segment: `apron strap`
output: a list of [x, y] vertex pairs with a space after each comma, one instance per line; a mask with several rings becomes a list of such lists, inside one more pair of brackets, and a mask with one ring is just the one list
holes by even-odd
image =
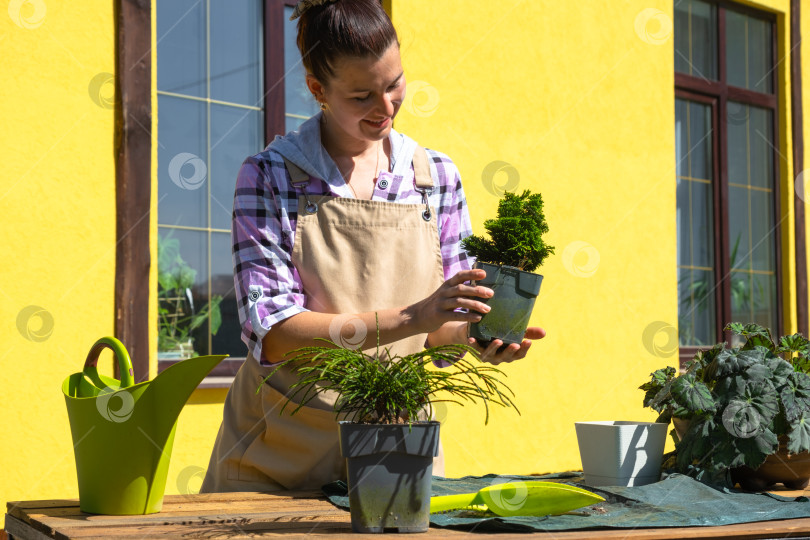
[[[426, 150], [422, 146], [417, 146], [413, 155], [414, 178], [417, 191], [421, 193], [425, 207], [422, 218], [429, 222], [431, 218], [431, 210], [427, 199], [434, 189], [434, 182], [430, 171], [429, 160]], [[303, 189], [310, 183], [310, 176], [298, 166], [282, 156], [282, 158], [289, 173], [293, 187], [297, 189]], [[311, 202], [305, 190], [303, 191], [307, 201], [307, 204], [305, 209], [307, 213], [312, 214], [316, 213], [318, 208], [317, 204]]]
[[426, 151], [422, 146], [417, 146], [414, 153], [413, 158], [414, 178], [417, 192], [421, 193], [423, 203], [425, 206], [422, 216], [425, 221], [430, 221], [432, 214], [429, 204], [429, 197], [432, 193], [434, 188], [434, 183], [430, 172], [429, 159]]
[[309, 174], [295, 164], [290, 161], [285, 157], [281, 156], [290, 175], [292, 184], [296, 188], [301, 188], [306, 186], [310, 180]]
[[426, 151], [422, 146], [417, 146], [414, 153], [413, 160], [413, 164], [415, 176], [415, 183], [418, 188], [425, 189], [433, 189], [434, 183], [430, 172], [429, 159]]
[[305, 212], [308, 214], [313, 214], [317, 212], [318, 208], [317, 204], [311, 202], [305, 189], [310, 182], [310, 176], [301, 168], [287, 159], [286, 157], [282, 156], [284, 162], [291, 179], [294, 189], [302, 189], [307, 203], [305, 207]]
[[[413, 158], [413, 162], [416, 186], [422, 189], [432, 189], [434, 185], [430, 170], [428, 154], [423, 147], [417, 145]], [[290, 175], [292, 184], [296, 188], [304, 187], [310, 180], [309, 174], [286, 158], [281, 156]]]

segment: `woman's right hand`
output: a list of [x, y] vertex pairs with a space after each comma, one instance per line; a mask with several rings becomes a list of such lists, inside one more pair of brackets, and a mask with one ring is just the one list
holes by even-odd
[[[475, 298], [489, 298], [494, 294], [492, 289], [482, 286], [474, 286], [464, 283], [473, 280], [485, 279], [486, 273], [483, 269], [473, 269], [460, 271], [441, 285], [435, 292], [428, 297], [408, 307], [407, 311], [411, 314], [412, 319], [419, 331], [429, 333], [435, 331], [445, 323], [453, 321], [466, 322], [477, 322], [482, 318], [481, 314], [489, 311], [491, 307]], [[458, 308], [463, 308], [470, 311], [464, 312], [454, 311]]]

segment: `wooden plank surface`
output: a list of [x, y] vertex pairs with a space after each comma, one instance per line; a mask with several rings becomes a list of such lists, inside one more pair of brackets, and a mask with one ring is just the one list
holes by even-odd
[[[317, 492], [282, 492], [278, 493], [239, 493], [165, 496], [162, 512], [140, 516], [110, 516], [81, 513], [76, 499], [9, 502], [5, 528], [16, 538], [41, 540], [48, 539], [164, 538], [169, 537], [200, 538], [233, 538], [326, 536], [343, 537], [352, 536], [349, 513], [332, 505]], [[498, 538], [517, 538], [538, 537], [568, 540], [581, 540], [597, 538], [616, 539], [661, 540], [687, 538], [735, 538], [746, 539], [810, 537], [810, 518], [711, 527], [593, 530], [539, 533], [499, 534]], [[434, 528], [418, 538], [441, 538], [452, 536], [469, 535], [471, 532]], [[397, 534], [384, 534], [376, 537], [403, 537]], [[799, 495], [803, 493], [782, 491], [782, 495]]]

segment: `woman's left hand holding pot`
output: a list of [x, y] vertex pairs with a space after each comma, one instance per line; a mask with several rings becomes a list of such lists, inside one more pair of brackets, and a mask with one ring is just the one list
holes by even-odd
[[545, 337], [546, 333], [544, 329], [539, 327], [528, 327], [525, 332], [524, 338], [520, 344], [514, 343], [505, 347], [499, 353], [499, 349], [504, 345], [502, 341], [498, 339], [494, 340], [485, 348], [478, 344], [476, 338], [468, 337], [467, 344], [476, 349], [480, 355], [481, 361], [496, 365], [510, 362], [524, 358], [528, 352], [532, 344], [532, 339], [541, 339]]

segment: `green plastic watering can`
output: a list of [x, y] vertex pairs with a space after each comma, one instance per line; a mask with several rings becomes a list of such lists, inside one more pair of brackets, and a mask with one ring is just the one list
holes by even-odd
[[[73, 442], [79, 488], [80, 507], [83, 512], [99, 514], [124, 515], [150, 514], [161, 511], [172, 447], [179, 413], [194, 390], [202, 380], [226, 355], [196, 357], [173, 364], [153, 380], [135, 384], [130, 356], [122, 343], [113, 337], [103, 337], [95, 343], [88, 354], [83, 371], [71, 375], [64, 380], [62, 388], [66, 401]], [[106, 348], [112, 349], [118, 364], [121, 380], [101, 375], [97, 369], [99, 355]]]

